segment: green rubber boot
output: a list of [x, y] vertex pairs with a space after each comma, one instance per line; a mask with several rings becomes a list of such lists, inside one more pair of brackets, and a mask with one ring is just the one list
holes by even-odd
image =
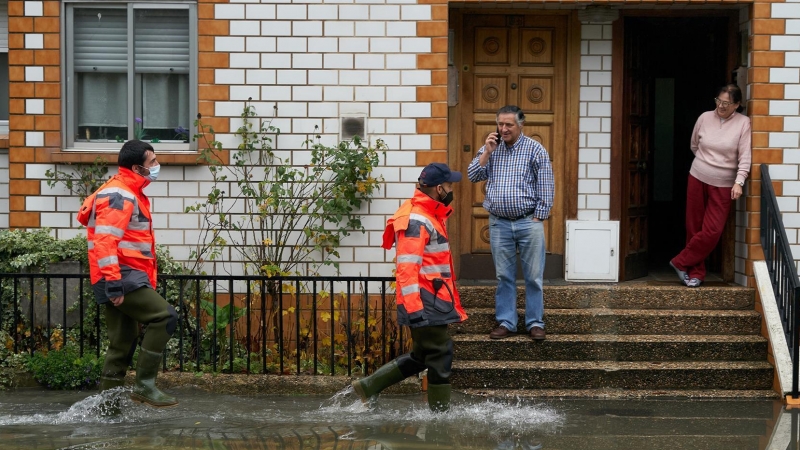
[[159, 366], [162, 360], [162, 354], [154, 352], [141, 348], [139, 353], [136, 371], [136, 380], [131, 397], [133, 401], [147, 404], [153, 407], [169, 407], [177, 405], [178, 401], [173, 397], [169, 396], [161, 391], [157, 388], [155, 382]]
[[353, 389], [360, 397], [363, 403], [367, 403], [370, 398], [378, 394], [384, 389], [401, 381], [406, 378], [401, 371], [396, 361], [394, 360], [377, 369], [379, 370], [369, 376], [352, 382]]
[[114, 377], [110, 376], [102, 376], [100, 380], [99, 388], [100, 392], [116, 388], [124, 385], [124, 373]]
[[442, 384], [434, 385], [428, 384], [428, 400], [429, 408], [434, 412], [445, 412], [449, 410], [449, 406], [451, 395], [451, 384]]

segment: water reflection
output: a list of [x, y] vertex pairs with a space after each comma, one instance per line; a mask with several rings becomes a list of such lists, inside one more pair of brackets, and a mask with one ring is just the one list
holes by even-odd
[[780, 412], [765, 450], [779, 450], [796, 449], [800, 448], [800, 409], [796, 409], [787, 410], [784, 406]]
[[318, 450], [445, 449], [529, 450], [548, 449], [740, 449], [787, 448], [773, 431], [788, 427], [777, 402], [766, 400], [738, 401], [687, 401], [665, 400], [615, 401], [552, 401], [492, 400], [454, 395], [450, 413], [437, 414], [430, 411], [423, 396], [384, 397], [371, 408], [363, 405], [347, 388], [331, 398], [307, 397], [244, 397], [212, 394], [180, 389], [181, 404], [177, 408], [157, 410], [131, 403], [122, 392], [114, 392], [122, 398], [123, 415], [111, 419], [102, 417], [95, 408], [103, 399], [99, 394], [41, 391], [20, 391], [0, 393], [0, 444], [3, 449], [154, 449], [165, 450], [191, 448], [222, 449]]

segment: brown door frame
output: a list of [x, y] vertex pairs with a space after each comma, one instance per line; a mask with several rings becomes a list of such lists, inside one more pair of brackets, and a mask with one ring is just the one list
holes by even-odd
[[[622, 226], [622, 220], [627, 220], [627, 216], [623, 217], [622, 198], [622, 171], [624, 167], [622, 144], [622, 133], [624, 106], [623, 94], [624, 90], [624, 18], [629, 17], [689, 17], [708, 16], [725, 17], [729, 18], [728, 39], [728, 53], [726, 73], [730, 74], [736, 68], [739, 58], [738, 50], [739, 14], [738, 9], [724, 9], [666, 11], [662, 10], [620, 10], [620, 17], [612, 23], [612, 70], [611, 145], [610, 190], [611, 194], [609, 220], [618, 220]], [[725, 282], [734, 281], [735, 231], [735, 208], [732, 208], [722, 238], [722, 277]], [[620, 282], [625, 272], [625, 256], [627, 252], [626, 236], [620, 235], [619, 268]]]
[[[564, 179], [555, 181], [563, 184], [564, 223], [556, 225], [563, 228], [562, 235], [566, 237], [566, 220], [577, 219], [578, 152], [580, 69], [581, 26], [576, 10], [524, 10], [498, 7], [491, 10], [491, 14], [513, 14], [534, 13], [544, 16], [567, 16], [566, 94], [565, 131]], [[477, 150], [471, 136], [464, 136], [460, 117], [465, 113], [462, 107], [463, 99], [459, 98], [459, 104], [448, 108], [448, 164], [455, 169], [461, 159], [459, 153], [464, 151], [464, 145], [470, 145], [473, 156]], [[470, 14], [486, 14], [488, 10], [477, 8], [454, 8], [449, 4], [448, 28], [454, 30], [454, 42], [461, 42], [464, 34], [464, 25], [463, 16]], [[465, 207], [456, 207], [453, 216], [448, 222], [448, 231], [451, 236], [459, 236], [468, 231], [469, 215]], [[460, 278], [462, 271], [460, 265], [463, 239], [457, 238], [450, 242], [456, 272]], [[453, 45], [453, 59], [459, 82], [458, 87], [460, 98], [461, 81], [463, 77], [461, 66], [463, 59], [460, 45]], [[558, 259], [558, 268], [553, 264], [546, 265], [545, 277], [563, 277], [564, 270], [563, 262], [564, 250]], [[456, 197], [468, 188], [464, 184], [470, 182], [465, 178], [464, 182], [456, 184]], [[561, 247], [566, 249], [566, 242], [561, 242]]]

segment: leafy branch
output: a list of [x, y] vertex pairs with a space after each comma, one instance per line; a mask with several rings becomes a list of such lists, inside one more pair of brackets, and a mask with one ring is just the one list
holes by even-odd
[[49, 187], [53, 188], [60, 184], [67, 188], [73, 194], [77, 194], [80, 198], [81, 202], [100, 187], [107, 180], [108, 168], [108, 162], [103, 158], [98, 156], [92, 164], [80, 164], [66, 163], [65, 165], [73, 169], [70, 173], [58, 169], [57, 165], [54, 171], [49, 169], [44, 174], [48, 178], [47, 183]]
[[254, 106], [247, 103], [241, 115], [242, 125], [235, 133], [241, 141], [237, 149], [231, 152], [231, 163], [226, 166], [221, 163], [222, 144], [216, 140], [214, 130], [199, 119], [195, 123], [199, 133], [194, 138], [205, 142], [198, 161], [208, 165], [214, 183], [204, 201], [186, 208], [186, 212], [202, 213], [204, 224], [201, 240], [193, 255], [199, 260], [213, 260], [221, 256], [225, 248], [231, 248], [245, 263], [245, 272], [270, 276], [308, 273], [323, 265], [338, 267], [339, 248], [344, 237], [355, 231], [365, 232], [358, 212], [364, 203], [368, 203], [383, 181], [382, 177], [374, 177], [373, 172], [379, 161], [379, 151], [385, 154], [386, 146], [380, 139], [372, 146], [357, 137], [332, 147], [322, 144], [319, 134], [303, 143], [311, 153], [311, 163], [295, 167], [277, 155], [272, 143], [281, 132], [267, 120], [259, 120]]

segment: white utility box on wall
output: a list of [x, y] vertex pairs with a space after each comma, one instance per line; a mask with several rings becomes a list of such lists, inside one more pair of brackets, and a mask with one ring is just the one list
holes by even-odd
[[565, 279], [569, 281], [603, 281], [614, 282], [618, 281], [619, 263], [619, 221], [567, 221], [567, 225], [565, 269]]

